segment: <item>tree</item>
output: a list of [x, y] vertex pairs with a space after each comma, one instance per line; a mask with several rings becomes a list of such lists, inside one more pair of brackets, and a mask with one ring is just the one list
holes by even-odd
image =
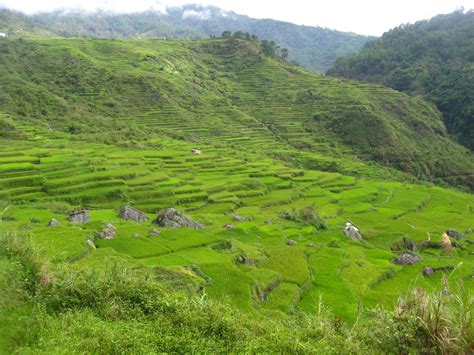
[[223, 38], [230, 38], [232, 34], [230, 31], [224, 31], [221, 36]]
[[282, 48], [281, 51], [281, 56], [283, 59], [287, 59], [289, 55], [289, 50], [286, 48]]

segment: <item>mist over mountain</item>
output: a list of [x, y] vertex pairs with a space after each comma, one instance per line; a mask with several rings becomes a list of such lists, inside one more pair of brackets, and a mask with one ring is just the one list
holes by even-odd
[[92, 13], [73, 10], [34, 14], [30, 16], [6, 9], [0, 10], [0, 30], [14, 32], [19, 31], [40, 34], [58, 35], [68, 37], [135, 39], [197, 39], [221, 35], [223, 31], [242, 31], [257, 35], [262, 39], [271, 40], [289, 49], [289, 59], [305, 67], [318, 72], [324, 72], [331, 67], [338, 57], [357, 52], [371, 37], [316, 27], [297, 25], [291, 23], [269, 19], [256, 19], [212, 6], [187, 5], [180, 7], [168, 7], [165, 13], [162, 9], [151, 9], [145, 12], [122, 14], [100, 11]]

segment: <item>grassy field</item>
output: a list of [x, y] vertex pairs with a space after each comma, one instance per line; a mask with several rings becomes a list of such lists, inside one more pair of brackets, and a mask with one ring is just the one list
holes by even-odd
[[[145, 271], [179, 288], [198, 288], [203, 298], [225, 303], [251, 317], [282, 317], [286, 314], [318, 314], [322, 304], [350, 325], [376, 306], [392, 310], [399, 297], [416, 286], [435, 291], [461, 280], [470, 293], [474, 287], [474, 246], [466, 241], [474, 236], [467, 231], [474, 227], [474, 196], [445, 185], [460, 181], [469, 186], [472, 157], [440, 133], [439, 118], [426, 103], [385, 88], [316, 76], [270, 58], [248, 55], [228, 52], [230, 43], [220, 41], [184, 42], [136, 42], [39, 39], [1, 44], [8, 55], [0, 58], [3, 70], [12, 81], [3, 80], [0, 150], [0, 233], [26, 233], [54, 267], [75, 267], [89, 271], [107, 269], [120, 262], [132, 270]], [[421, 262], [413, 266], [398, 266], [389, 261], [397, 255], [391, 249], [407, 236], [416, 242], [440, 242], [442, 233], [453, 228], [467, 235], [449, 252], [429, 248], [418, 252]], [[202, 230], [160, 228], [160, 236], [151, 236], [152, 221], [161, 208], [176, 207], [206, 227]], [[362, 105], [371, 116], [374, 129], [360, 138], [342, 133], [356, 105]], [[147, 213], [150, 221], [139, 223], [122, 221], [117, 210], [126, 203]], [[86, 246], [109, 222], [118, 229], [113, 240], [96, 240], [97, 250]], [[79, 208], [91, 209], [91, 222], [83, 224], [70, 224], [67, 213]], [[364, 239], [357, 242], [343, 235], [343, 227], [348, 220], [359, 227]], [[440, 272], [429, 278], [422, 276], [424, 266], [453, 266], [455, 270], [447, 274]], [[416, 159], [422, 148], [438, 140], [444, 142], [443, 153], [432, 148], [421, 162]], [[414, 121], [425, 124], [428, 132], [420, 138], [405, 131]], [[308, 114], [334, 118], [332, 129]], [[389, 146], [376, 144], [391, 132], [397, 132]], [[397, 126], [400, 130], [377, 130], [377, 124]], [[369, 160], [378, 150], [385, 158], [376, 162]], [[51, 218], [59, 220], [60, 227], [46, 227]], [[401, 160], [391, 159], [405, 154], [405, 150], [414, 153]], [[202, 155], [193, 155], [192, 148], [202, 149]], [[402, 105], [404, 115], [390, 105]], [[235, 221], [233, 215], [245, 217], [248, 221]], [[427, 182], [433, 178], [445, 188]], [[72, 62], [70, 70], [59, 64]], [[81, 67], [85, 76], [75, 76]]]
[[[79, 259], [86, 263], [96, 251], [88, 251], [85, 242], [110, 222], [118, 229], [116, 239], [96, 241], [99, 250], [111, 248], [124, 258], [131, 257], [142, 266], [172, 268], [196, 265], [209, 280], [204, 290], [211, 299], [226, 299], [233, 305], [248, 312], [272, 312], [276, 309], [286, 312], [298, 309], [314, 313], [319, 297], [339, 315], [350, 322], [355, 321], [362, 307], [393, 306], [399, 296], [417, 284], [430, 289], [440, 286], [440, 276], [424, 278], [421, 272], [424, 266], [457, 266], [453, 278], [463, 277], [472, 288], [473, 246], [461, 240], [464, 250], [456, 249], [446, 255], [430, 248], [420, 253], [422, 262], [414, 266], [400, 267], [389, 262], [396, 255], [389, 249], [406, 236], [418, 242], [426, 240], [428, 232], [434, 241], [440, 241], [443, 232], [451, 227], [463, 232], [473, 226], [473, 195], [433, 186], [369, 180], [333, 173], [301, 169], [257, 153], [209, 146], [200, 157], [191, 153], [192, 144], [163, 137], [156, 150], [119, 148], [115, 146], [74, 141], [67, 135], [38, 130], [28, 130], [29, 140], [3, 140], [0, 149], [3, 210], [0, 231], [27, 230], [37, 245], [56, 262]], [[151, 222], [135, 223], [120, 220], [117, 215], [118, 208], [127, 203], [147, 212], [150, 222], [160, 209], [172, 206], [182, 210], [207, 227], [202, 231], [162, 228], [160, 236], [150, 236]], [[318, 216], [327, 222], [327, 229], [317, 229], [303, 220], [283, 218], [284, 214], [297, 214], [307, 206], [314, 206]], [[67, 221], [67, 212], [81, 206], [91, 209], [91, 223], [74, 225]], [[365, 241], [357, 242], [344, 236], [342, 229], [347, 220], [361, 228]], [[238, 255], [243, 255], [257, 266], [238, 264]], [[46, 226], [51, 218], [59, 219], [61, 226], [52, 228]], [[270, 291], [264, 300], [258, 298], [255, 289]], [[232, 213], [251, 219], [247, 222], [233, 221]], [[228, 231], [223, 226], [230, 223], [236, 228]], [[296, 240], [297, 246], [288, 246], [288, 240]]]

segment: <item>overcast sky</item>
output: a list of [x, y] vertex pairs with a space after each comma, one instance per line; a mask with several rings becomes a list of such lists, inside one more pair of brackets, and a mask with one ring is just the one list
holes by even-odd
[[379, 35], [388, 30], [403, 23], [412, 23], [418, 20], [429, 18], [437, 14], [451, 12], [462, 7], [466, 9], [474, 9], [474, 0], [277, 0], [270, 1], [256, 0], [163, 0], [159, 1], [155, 0], [0, 0], [0, 6], [32, 13], [40, 11], [49, 11], [60, 8], [78, 8], [92, 11], [98, 8], [120, 12], [130, 12], [147, 10], [151, 8], [162, 9], [168, 6], [177, 6], [190, 3], [198, 3], [208, 5], [213, 5], [242, 14], [257, 18], [271, 18], [312, 26], [320, 26], [343, 31], [349, 31], [362, 34]]

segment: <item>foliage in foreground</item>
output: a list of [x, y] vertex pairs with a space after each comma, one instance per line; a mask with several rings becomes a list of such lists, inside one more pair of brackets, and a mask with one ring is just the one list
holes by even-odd
[[202, 352], [233, 351], [244, 352], [310, 352], [333, 353], [342, 351], [352, 353], [373, 352], [396, 353], [414, 351], [428, 353], [471, 353], [474, 349], [473, 298], [460, 284], [447, 292], [447, 279], [443, 293], [428, 294], [422, 290], [416, 290], [400, 300], [396, 311], [374, 310], [360, 318], [356, 325], [350, 327], [331, 315], [321, 302], [315, 315], [299, 314], [276, 316], [271, 320], [240, 313], [223, 304], [209, 301], [205, 298], [176, 292], [163, 286], [147, 271], [128, 268], [124, 262], [99, 270], [82, 268], [75, 264], [52, 264], [30, 245], [26, 235], [7, 234], [0, 243], [0, 316], [3, 320], [0, 329], [0, 352], [62, 352], [67, 353], [90, 352], [99, 353]]

